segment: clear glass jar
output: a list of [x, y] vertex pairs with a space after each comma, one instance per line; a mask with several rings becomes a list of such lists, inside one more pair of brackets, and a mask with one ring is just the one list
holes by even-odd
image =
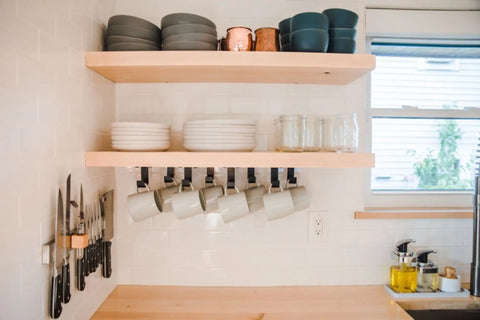
[[276, 149], [280, 151], [299, 152], [303, 150], [303, 116], [299, 115], [282, 115], [275, 121], [276, 131]]
[[324, 143], [324, 147], [326, 151], [345, 152], [356, 152], [358, 149], [358, 126], [355, 113], [351, 114], [338, 114], [325, 118]]
[[319, 123], [318, 116], [306, 115], [303, 118], [303, 151], [307, 151], [312, 152], [319, 151], [321, 146], [320, 145]]

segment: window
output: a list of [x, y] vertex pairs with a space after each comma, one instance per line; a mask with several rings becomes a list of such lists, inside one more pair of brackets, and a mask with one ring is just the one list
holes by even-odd
[[472, 192], [476, 151], [480, 135], [480, 42], [446, 40], [372, 38], [371, 43], [371, 52], [376, 55], [377, 65], [371, 76], [371, 106], [372, 152], [376, 154], [376, 166], [371, 172], [371, 191], [401, 191]]

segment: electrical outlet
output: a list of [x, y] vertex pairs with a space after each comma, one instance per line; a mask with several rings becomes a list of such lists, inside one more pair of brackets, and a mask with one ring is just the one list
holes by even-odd
[[314, 212], [309, 212], [309, 240], [312, 241], [318, 241], [322, 242], [327, 240], [326, 225], [326, 212], [312, 211]]

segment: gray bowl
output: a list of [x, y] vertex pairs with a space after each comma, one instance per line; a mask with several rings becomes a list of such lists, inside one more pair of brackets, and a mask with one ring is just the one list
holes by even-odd
[[291, 22], [291, 32], [292, 32], [304, 29], [315, 29], [328, 30], [329, 22], [328, 18], [325, 14], [317, 12], [305, 12], [296, 15], [292, 17]]
[[140, 27], [154, 31], [159, 31], [159, 27], [156, 25], [144, 19], [133, 16], [127, 15], [117, 15], [110, 17], [108, 21], [108, 26], [115, 25], [131, 25]]
[[109, 45], [106, 47], [106, 51], [156, 51], [160, 50], [158, 47], [145, 44], [137, 43], [117, 43], [115, 44]]
[[317, 29], [303, 29], [291, 33], [290, 41], [291, 49], [292, 51], [301, 52], [325, 52], [327, 51], [329, 39], [328, 32], [323, 30]]
[[159, 43], [148, 40], [143, 39], [134, 37], [122, 36], [109, 36], [105, 38], [105, 42], [106, 46], [119, 43], [126, 43], [145, 44], [153, 46], [160, 48], [161, 44]]
[[212, 45], [211, 43], [199, 41], [172, 41], [162, 46], [162, 49], [168, 51], [172, 51], [177, 50], [181, 51], [186, 50], [195, 50], [212, 51], [216, 51], [217, 49], [217, 45]]
[[163, 44], [165, 44], [174, 41], [199, 41], [211, 43], [212, 45], [216, 45], [216, 44], [218, 40], [216, 36], [206, 33], [183, 33], [179, 34], [175, 34], [168, 37], [164, 37], [162, 40]]
[[107, 28], [106, 37], [113, 36], [125, 36], [139, 38], [159, 43], [161, 40], [161, 34], [160, 30], [158, 31], [154, 31], [152, 30], [130, 25], [112, 25]]
[[216, 28], [212, 28], [212, 27], [200, 24], [176, 24], [178, 25], [173, 25], [166, 27], [162, 30], [162, 36], [165, 38], [172, 36], [172, 35], [188, 33], [206, 33], [214, 36], [217, 37], [217, 33]]
[[164, 28], [172, 25], [181, 24], [200, 24], [212, 27], [212, 28], [216, 28], [216, 25], [209, 19], [195, 14], [187, 13], [173, 13], [163, 17], [161, 20], [161, 27]]
[[356, 33], [356, 29], [352, 28], [331, 28], [330, 27], [329, 32], [330, 37], [344, 37], [348, 38], [355, 39]]
[[324, 14], [328, 16], [329, 20], [329, 28], [355, 28], [358, 22], [358, 15], [354, 12], [349, 10], [337, 8], [333, 8], [322, 11]]
[[337, 53], [354, 53], [355, 51], [356, 43], [354, 39], [343, 37], [338, 37], [336, 38], [330, 38], [330, 40], [328, 48], [328, 52]]
[[281, 35], [290, 33], [291, 29], [290, 27], [291, 25], [291, 18], [287, 18], [279, 22], [278, 26], [279, 28], [279, 32]]

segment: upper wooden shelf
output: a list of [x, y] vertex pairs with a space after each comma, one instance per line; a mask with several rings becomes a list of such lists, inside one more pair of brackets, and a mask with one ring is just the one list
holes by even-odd
[[99, 152], [86, 152], [85, 161], [87, 167], [205, 167], [279, 167], [314, 168], [370, 168], [374, 166], [374, 155], [365, 153], [306, 152], [302, 153], [270, 152], [131, 152], [101, 151]]
[[290, 52], [240, 52], [218, 51], [126, 51], [122, 52], [86, 52], [86, 66], [114, 82], [121, 83], [151, 83], [174, 82], [229, 82], [323, 84], [343, 85], [351, 82], [366, 74], [375, 68], [375, 56], [363, 54], [308, 53]]

